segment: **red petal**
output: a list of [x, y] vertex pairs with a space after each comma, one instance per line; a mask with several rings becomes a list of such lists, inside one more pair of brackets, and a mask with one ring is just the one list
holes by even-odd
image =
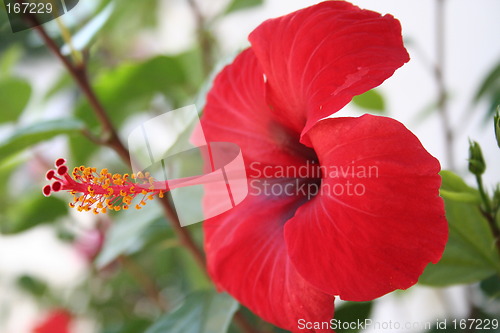
[[208, 142], [221, 141], [231, 142], [239, 145], [241, 149], [248, 168], [254, 163], [252, 169], [259, 169], [266, 165], [302, 165], [308, 156], [315, 156], [313, 151], [299, 143], [299, 132], [294, 132], [282, 126], [272, 113], [265, 100], [265, 89], [264, 76], [252, 50], [248, 49], [240, 54], [231, 65], [227, 66], [217, 77], [211, 90], [207, 97], [207, 102], [201, 122], [204, 133]]
[[251, 33], [249, 38], [253, 49], [269, 82], [268, 88], [269, 102], [274, 108], [274, 112], [287, 126], [304, 135], [317, 121], [339, 110], [355, 96], [379, 85], [392, 75], [394, 71], [408, 61], [409, 57], [402, 43], [400, 23], [390, 15], [383, 16], [371, 11], [363, 10], [345, 1], [326, 1], [279, 18], [266, 21]]
[[[298, 319], [311, 321], [329, 321], [333, 315], [333, 297], [320, 292], [297, 274], [286, 253], [282, 226], [300, 204], [301, 199], [296, 197], [275, 198], [263, 196], [258, 197], [251, 193], [241, 204], [229, 211], [204, 222], [205, 246], [209, 271], [214, 281], [220, 289], [225, 290], [264, 319], [292, 331], [298, 331]], [[252, 50], [247, 49], [219, 74], [209, 94], [201, 123], [208, 142], [219, 141], [233, 142], [240, 146], [250, 175], [254, 172], [260, 174], [263, 167], [271, 165], [304, 165], [307, 159], [314, 159], [315, 155], [313, 151], [299, 143], [299, 134], [283, 127], [274, 117], [266, 102], [264, 76]], [[211, 209], [218, 210], [221, 201], [213, 185], [207, 184], [205, 190], [211, 194], [204, 198], [204, 211], [209, 217]], [[316, 330], [316, 332], [330, 332], [330, 330]], [[226, 190], [220, 197], [228, 196]]]
[[50, 313], [47, 318], [33, 329], [34, 333], [69, 333], [69, 328], [72, 318], [70, 313], [63, 309], [55, 310]]
[[228, 212], [204, 222], [205, 240], [205, 247], [210, 275], [219, 288], [228, 292], [244, 305], [264, 319], [278, 326], [293, 332], [332, 332], [327, 329], [311, 330], [299, 329], [298, 320], [329, 322], [333, 316], [333, 297], [325, 294], [313, 287], [297, 273], [288, 256], [283, 236], [283, 225], [301, 203], [297, 197], [284, 197], [254, 196], [250, 195], [239, 206]]
[[[365, 301], [381, 296], [396, 289], [405, 289], [415, 284], [427, 264], [439, 261], [447, 239], [447, 225], [444, 215], [443, 202], [439, 195], [440, 178], [438, 174], [440, 167], [439, 162], [424, 149], [416, 137], [401, 124], [389, 118], [366, 115], [359, 118], [325, 119], [312, 128], [308, 135], [323, 167], [322, 193], [298, 209], [293, 219], [289, 220], [285, 227], [285, 237], [290, 257], [300, 274], [314, 285], [329, 294], [338, 295], [344, 300]], [[335, 176], [334, 167], [343, 168], [348, 174]], [[356, 171], [354, 175], [346, 168], [354, 166]], [[365, 169], [365, 175], [357, 173]], [[359, 184], [357, 194], [354, 188]]]

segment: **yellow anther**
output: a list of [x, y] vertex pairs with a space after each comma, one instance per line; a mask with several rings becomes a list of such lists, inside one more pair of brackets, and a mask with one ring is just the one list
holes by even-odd
[[153, 200], [154, 199], [153, 195], [150, 195], [147, 197], [149, 200]]
[[107, 195], [110, 196], [114, 194], [114, 192], [113, 188], [109, 187], [107, 189]]
[[71, 208], [75, 208], [75, 204], [71, 202], [70, 201], [69, 205]]
[[87, 190], [92, 196], [94, 193], [94, 191], [90, 185], [89, 185], [87, 189]]
[[137, 204], [135, 207], [136, 209], [140, 210], [142, 207], [141, 206]]
[[116, 212], [120, 211], [121, 207], [119, 206], [114, 206], [114, 208], [113, 208]]
[[160, 190], [159, 194], [159, 198], [164, 198], [164, 192]]
[[135, 193], [135, 187], [133, 186], [131, 186], [129, 190], [130, 193]]
[[104, 207], [102, 202], [98, 202], [97, 207], [98, 208], [100, 209]]
[[146, 206], [146, 202], [145, 201], [141, 201], [140, 204], [144, 206], [145, 204]]
[[94, 208], [93, 211], [94, 214], [97, 215], [100, 213], [98, 211], [97, 208]]
[[142, 190], [141, 192], [144, 196], [145, 195], [148, 193], [146, 190]]
[[140, 170], [137, 174], [137, 178], [142, 179], [144, 178], [144, 175]]
[[129, 208], [129, 206], [127, 205], [123, 205], [123, 209], [126, 210], [130, 209]]
[[122, 196], [126, 196], [127, 194], [124, 190], [120, 190], [120, 195]]
[[107, 209], [106, 208], [102, 208], [101, 211], [102, 213], [106, 213], [107, 211]]

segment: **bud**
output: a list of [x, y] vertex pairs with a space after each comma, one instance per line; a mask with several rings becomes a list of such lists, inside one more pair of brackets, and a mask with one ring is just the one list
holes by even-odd
[[497, 143], [498, 147], [500, 148], [500, 111], [500, 106], [498, 106], [494, 118], [494, 126]]
[[485, 163], [481, 149], [478, 143], [474, 141], [469, 141], [470, 146], [469, 149], [469, 171], [475, 175], [478, 176], [483, 174], [486, 168], [486, 163]]

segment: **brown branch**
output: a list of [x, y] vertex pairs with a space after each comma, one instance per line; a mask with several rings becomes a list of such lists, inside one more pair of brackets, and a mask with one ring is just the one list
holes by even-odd
[[80, 88], [83, 93], [86, 97], [91, 107], [94, 111], [102, 126], [103, 132], [103, 143], [116, 151], [121, 158], [126, 164], [130, 165], [130, 163], [128, 151], [122, 143], [107, 114], [104, 108], [93, 91], [89, 83], [86, 73], [86, 68], [84, 63], [79, 66], [75, 66], [60, 52], [59, 48], [55, 43], [48, 35], [41, 25], [37, 25], [36, 19], [31, 16], [28, 16], [36, 27], [34, 27], [50, 50], [59, 58]]
[[[95, 94], [88, 80], [86, 72], [86, 67], [84, 63], [79, 66], [74, 65], [60, 52], [59, 48], [33, 16], [28, 15], [27, 18], [32, 24], [50, 50], [59, 58], [83, 92], [97, 117], [102, 125], [104, 134], [103, 143], [114, 150], [126, 164], [131, 165], [128, 151], [119, 138], [115, 129], [104, 108]], [[184, 247], [188, 250], [202, 270], [208, 275], [205, 264], [205, 259], [202, 250], [197, 246], [188, 229], [181, 227], [178, 217], [174, 209], [167, 199], [160, 200], [165, 214], [170, 221], [172, 228]], [[234, 321], [243, 333], [258, 333], [241, 313], [237, 312], [234, 317]], [[153, 292], [149, 282], [148, 281], [146, 290], [151, 297]], [[157, 304], [160, 301], [156, 300]], [[89, 138], [96, 139], [88, 136]]]

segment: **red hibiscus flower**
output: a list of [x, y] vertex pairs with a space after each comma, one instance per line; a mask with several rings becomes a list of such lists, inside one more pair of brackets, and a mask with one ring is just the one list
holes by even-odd
[[[242, 203], [231, 210], [204, 222], [205, 241], [208, 269], [218, 288], [227, 292], [264, 319], [280, 327], [293, 331], [331, 332], [329, 329], [299, 329], [299, 322], [327, 322], [333, 317], [335, 296], [352, 301], [368, 301], [397, 289], [405, 289], [415, 284], [427, 264], [440, 260], [447, 238], [447, 227], [442, 199], [438, 196], [440, 163], [424, 149], [418, 139], [400, 123], [390, 118], [368, 115], [355, 118], [324, 118], [338, 111], [355, 96], [379, 85], [410, 59], [402, 43], [400, 23], [391, 16], [363, 10], [345, 1], [327, 1], [263, 23], [250, 34], [251, 47], [244, 51], [218, 75], [208, 96], [201, 124], [208, 141], [234, 142], [241, 147], [248, 175], [249, 195]], [[217, 205], [217, 196], [207, 196], [203, 207], [208, 212]]]
[[50, 313], [46, 318], [33, 329], [33, 333], [68, 333], [70, 332], [69, 328], [72, 318], [70, 313], [63, 309], [55, 310]]

